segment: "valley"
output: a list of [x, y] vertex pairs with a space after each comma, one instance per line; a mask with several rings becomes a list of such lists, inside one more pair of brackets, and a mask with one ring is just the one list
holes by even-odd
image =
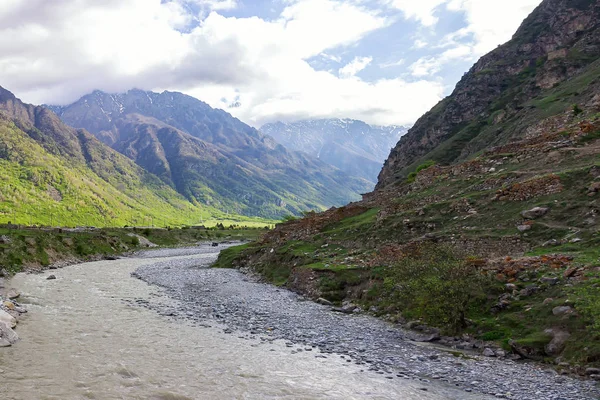
[[268, 9], [258, 2], [172, 0], [152, 1], [123, 0], [117, 7], [66, 0], [53, 6], [16, 0], [0, 9], [0, 71], [10, 91], [0, 86], [0, 393], [9, 400], [59, 399], [425, 399], [593, 400], [600, 395], [600, 0], [380, 2], [325, 0], [270, 2]]

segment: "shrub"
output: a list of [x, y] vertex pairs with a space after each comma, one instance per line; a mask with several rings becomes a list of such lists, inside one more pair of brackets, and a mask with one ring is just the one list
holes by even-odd
[[407, 183], [411, 183], [415, 181], [418, 174], [420, 172], [436, 164], [437, 163], [433, 160], [429, 160], [421, 164], [412, 172], [408, 174], [407, 179]]
[[486, 300], [486, 288], [491, 281], [488, 275], [483, 273], [477, 268], [458, 255], [449, 246], [428, 244], [419, 246], [411, 255], [406, 256], [388, 269], [384, 283], [393, 301], [397, 304], [404, 314], [423, 319], [428, 324], [441, 327], [451, 333], [456, 333], [466, 326], [467, 312]]
[[574, 286], [570, 288], [569, 292], [575, 296], [575, 304], [576, 308], [582, 317], [586, 319], [590, 327], [596, 332], [600, 332], [600, 279], [593, 279]]
[[579, 106], [578, 104], [573, 104], [572, 109], [575, 116], [576, 116], [582, 113], [583, 111]]

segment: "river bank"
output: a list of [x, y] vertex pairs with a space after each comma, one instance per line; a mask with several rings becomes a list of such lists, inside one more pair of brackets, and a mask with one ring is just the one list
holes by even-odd
[[8, 225], [0, 225], [0, 277], [8, 276], [21, 271], [40, 271], [59, 268], [79, 263], [112, 258], [146, 248], [191, 245], [207, 242], [219, 242], [237, 240], [254, 240], [266, 231], [265, 229], [236, 227], [214, 227], [152, 228], [148, 227], [102, 228], [83, 227], [77, 228], [49, 228]]
[[151, 251], [146, 256], [174, 256], [179, 251], [185, 252], [186, 258], [166, 259], [139, 268], [134, 272], [135, 276], [151, 284], [165, 288], [168, 295], [179, 301], [176, 306], [164, 309], [147, 305], [162, 314], [178, 319], [189, 320], [204, 326], [220, 326], [225, 334], [268, 342], [283, 339], [293, 355], [310, 353], [320, 357], [341, 358], [369, 373], [375, 373], [391, 381], [400, 379], [425, 383], [436, 381], [459, 388], [466, 394], [490, 395], [499, 398], [530, 400], [539, 399], [596, 399], [600, 394], [595, 382], [559, 375], [556, 371], [533, 363], [526, 363], [475, 356], [469, 357], [458, 357], [453, 353], [437, 348], [425, 347], [409, 340], [409, 334], [395, 326], [366, 315], [349, 315], [332, 312], [332, 307], [313, 303], [290, 291], [262, 283], [252, 277], [238, 271], [208, 268], [215, 256], [199, 253], [192, 257], [189, 250]]

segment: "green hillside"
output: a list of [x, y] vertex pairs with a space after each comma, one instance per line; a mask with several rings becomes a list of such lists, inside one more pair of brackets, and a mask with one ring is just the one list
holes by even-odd
[[53, 113], [41, 107], [30, 106], [22, 103], [7, 91], [1, 91], [0, 102], [0, 223], [59, 226], [122, 226], [126, 225], [149, 226], [186, 225], [198, 224], [209, 225], [225, 219], [230, 224], [264, 226], [268, 221], [226, 214], [211, 207], [192, 204], [155, 176], [143, 170], [128, 159], [104, 145], [85, 131], [73, 129], [61, 123]]

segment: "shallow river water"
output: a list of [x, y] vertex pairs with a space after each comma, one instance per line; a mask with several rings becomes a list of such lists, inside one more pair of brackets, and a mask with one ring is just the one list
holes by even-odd
[[9, 284], [22, 292], [20, 300], [29, 310], [16, 329], [22, 340], [10, 348], [0, 349], [0, 398], [4, 400], [77, 399], [480, 399], [485, 397], [470, 394], [442, 385], [399, 379], [390, 380], [371, 371], [360, 372], [360, 367], [335, 357], [317, 358], [317, 351], [292, 354], [282, 341], [267, 343], [226, 334], [216, 327], [203, 327], [164, 316], [146, 307], [136, 305], [141, 300], [151, 304], [164, 303], [167, 307], [173, 302], [161, 289], [131, 277], [131, 272], [141, 266], [159, 262], [151, 258], [130, 258], [76, 265], [53, 271], [58, 280], [46, 280], [47, 274], [17, 274]]

